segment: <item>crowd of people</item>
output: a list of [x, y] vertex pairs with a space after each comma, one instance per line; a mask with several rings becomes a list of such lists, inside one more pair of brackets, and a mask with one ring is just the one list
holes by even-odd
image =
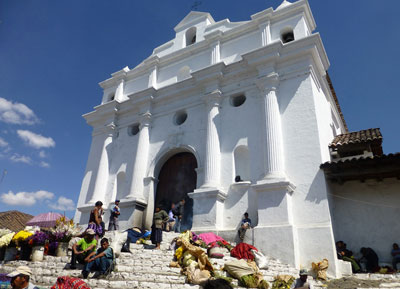
[[[337, 241], [336, 244], [337, 255], [339, 259], [350, 262], [351, 264], [353, 273], [357, 273], [366, 272], [373, 273], [377, 272], [381, 269], [379, 265], [379, 257], [373, 249], [369, 247], [362, 247], [360, 250], [361, 258], [356, 258], [351, 250], [348, 249], [346, 244], [342, 241]], [[400, 251], [398, 243], [393, 243], [391, 252], [392, 258], [392, 268], [389, 268], [389, 270], [397, 271], [397, 264], [400, 263]]]

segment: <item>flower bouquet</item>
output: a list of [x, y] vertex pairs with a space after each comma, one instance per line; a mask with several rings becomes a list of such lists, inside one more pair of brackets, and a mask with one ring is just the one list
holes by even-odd
[[68, 220], [64, 217], [60, 217], [56, 222], [55, 228], [50, 229], [52, 243], [57, 243], [57, 249], [56, 256], [66, 256], [68, 248], [68, 243], [75, 235], [80, 235], [81, 229], [79, 226], [74, 225], [73, 220]]
[[36, 231], [33, 235], [28, 238], [28, 244], [31, 246], [37, 246], [44, 245], [49, 238], [48, 234], [44, 232], [40, 231]]
[[29, 231], [22, 230], [15, 234], [12, 239], [11, 242], [12, 243], [14, 242], [16, 246], [20, 246], [26, 243], [28, 238], [33, 235], [33, 233]]
[[6, 233], [0, 237], [0, 247], [6, 247], [10, 245], [11, 241], [12, 240], [15, 233], [10, 231], [9, 233]]
[[1, 234], [0, 241], [0, 261], [4, 260], [6, 249], [9, 245], [15, 233], [7, 229], [1, 229], [0, 236]]
[[74, 236], [80, 234], [81, 228], [78, 226], [74, 225], [73, 220], [71, 220], [67, 221], [65, 217], [61, 217], [56, 221], [56, 225], [55, 228], [50, 229], [51, 238], [53, 241], [62, 242], [69, 242], [72, 238]]
[[19, 258], [22, 260], [30, 260], [31, 249], [32, 248], [28, 246], [28, 238], [32, 236], [34, 234], [30, 231], [22, 230], [15, 234], [12, 239], [11, 244], [15, 243], [16, 246], [20, 248], [20, 253]]
[[12, 231], [8, 229], [0, 229], [0, 238], [4, 236], [5, 235], [12, 233]]
[[33, 235], [28, 238], [28, 243], [31, 248], [32, 246], [32, 252], [31, 257], [32, 261], [43, 261], [44, 251], [44, 245], [48, 242], [49, 236], [47, 233], [40, 231], [36, 231]]

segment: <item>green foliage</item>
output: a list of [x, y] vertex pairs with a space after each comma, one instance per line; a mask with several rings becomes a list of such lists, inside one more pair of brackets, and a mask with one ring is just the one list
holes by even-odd
[[265, 280], [262, 280], [260, 281], [256, 274], [252, 274], [243, 276], [239, 279], [239, 283], [243, 286], [249, 288], [268, 289], [269, 285]]
[[290, 288], [293, 283], [295, 279], [296, 278], [292, 277], [287, 281], [285, 281], [281, 279], [276, 279], [273, 284], [272, 287], [272, 289], [290, 289]]

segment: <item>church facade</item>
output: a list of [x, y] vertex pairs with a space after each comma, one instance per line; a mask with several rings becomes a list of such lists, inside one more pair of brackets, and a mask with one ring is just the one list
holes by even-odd
[[183, 227], [198, 232], [213, 231], [229, 240], [235, 239], [243, 213], [248, 212], [254, 226], [252, 239], [255, 246], [266, 254], [298, 267], [308, 268], [312, 262], [328, 258], [330, 272], [336, 276], [340, 270], [336, 254], [326, 178], [319, 165], [331, 161], [329, 145], [335, 136], [348, 131], [327, 73], [329, 63], [320, 35], [314, 32], [316, 25], [307, 0], [291, 3], [285, 1], [276, 9], [270, 8], [253, 15], [249, 21], [233, 23], [226, 19], [216, 22], [209, 13], [191, 12], [175, 27], [176, 37], [155, 49], [152, 54], [134, 69], [124, 68], [99, 84], [104, 91], [101, 103], [83, 117], [93, 127], [92, 142], [74, 221], [86, 225], [95, 202], [101, 200], [107, 208], [117, 199], [121, 200], [120, 228], [125, 229], [135, 226], [150, 228], [155, 205], [159, 205], [165, 209], [182, 199], [186, 200]]

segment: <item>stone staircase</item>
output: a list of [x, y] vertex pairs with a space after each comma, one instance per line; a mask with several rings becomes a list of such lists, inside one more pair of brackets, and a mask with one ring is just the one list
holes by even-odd
[[[163, 232], [163, 237], [164, 241], [161, 245], [161, 250], [154, 250], [151, 245], [145, 245], [131, 244], [130, 248], [132, 253], [122, 253], [116, 260], [117, 265], [114, 271], [105, 279], [90, 278], [93, 274], [89, 275], [89, 279], [85, 280], [92, 289], [115, 288], [167, 289], [200, 289], [201, 287], [197, 285], [186, 284], [185, 276], [180, 274], [180, 268], [170, 268], [169, 265], [173, 257], [174, 251], [168, 250], [171, 240], [179, 234]], [[69, 265], [70, 257], [60, 257], [46, 256], [42, 262], [15, 261], [8, 262], [0, 266], [0, 272], [9, 272], [13, 271], [15, 267], [22, 265], [28, 265], [33, 271], [32, 283], [45, 288], [49, 288], [56, 282], [57, 276], [62, 276], [66, 275], [80, 278], [81, 268], [74, 270], [69, 269]], [[261, 270], [265, 280], [271, 284], [277, 274], [286, 274], [298, 277], [298, 270], [280, 262], [278, 260], [270, 259], [268, 270]], [[223, 259], [209, 259], [214, 267], [220, 275], [226, 276], [225, 272], [220, 270], [226, 261], [232, 259], [227, 252]], [[379, 288], [400, 288], [400, 287], [389, 287], [400, 281], [400, 276], [380, 285]], [[326, 285], [315, 281], [310, 278], [314, 289], [326, 288]], [[239, 288], [237, 281], [233, 280], [233, 286]], [[371, 278], [365, 274], [362, 275], [365, 280]]]

